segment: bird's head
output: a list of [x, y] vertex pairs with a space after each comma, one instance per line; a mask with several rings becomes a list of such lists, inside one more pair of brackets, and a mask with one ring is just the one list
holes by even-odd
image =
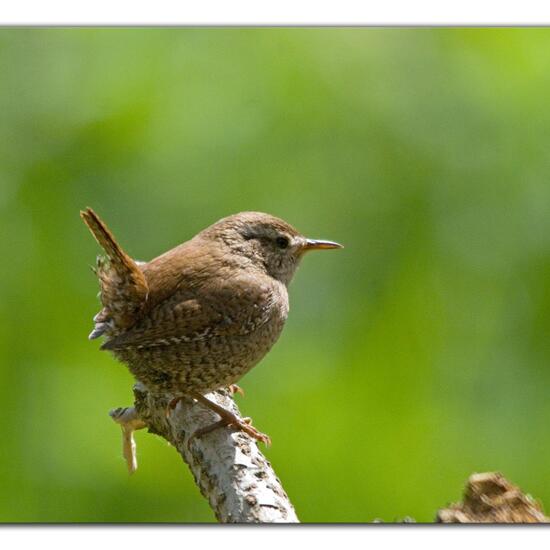
[[201, 233], [202, 238], [213, 239], [222, 245], [231, 256], [237, 257], [247, 265], [253, 265], [288, 286], [304, 253], [311, 250], [321, 250], [343, 248], [340, 244], [330, 241], [309, 239], [300, 234], [296, 229], [286, 222], [268, 214], [256, 212], [243, 212], [223, 219], [208, 228]]

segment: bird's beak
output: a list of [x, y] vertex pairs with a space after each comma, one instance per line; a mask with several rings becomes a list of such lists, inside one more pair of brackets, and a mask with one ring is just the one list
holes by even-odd
[[319, 240], [307, 239], [302, 247], [303, 251], [316, 250], [334, 249], [345, 248], [340, 244], [335, 242], [324, 240]]

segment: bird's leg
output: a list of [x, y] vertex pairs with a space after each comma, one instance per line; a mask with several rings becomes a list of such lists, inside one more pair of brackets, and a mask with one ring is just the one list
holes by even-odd
[[[165, 412], [167, 418], [176, 407], [180, 400], [182, 400], [184, 396], [182, 395], [178, 395], [171, 400], [168, 404]], [[236, 384], [230, 384], [227, 388], [232, 395], [234, 395], [237, 393], [244, 397], [245, 394], [244, 389]]]
[[203, 405], [217, 413], [221, 417], [220, 420], [210, 425], [195, 431], [190, 437], [189, 441], [212, 431], [218, 428], [226, 426], [230, 426], [246, 433], [254, 439], [262, 442], [268, 446], [272, 443], [268, 435], [262, 433], [252, 426], [249, 418], [242, 419], [219, 405], [211, 401], [197, 392], [189, 392], [189, 395]]
[[195, 430], [189, 437], [187, 444], [190, 448], [191, 443], [195, 438], [199, 438], [206, 434], [211, 432], [217, 429], [227, 426], [226, 420], [222, 419], [205, 427]]
[[230, 384], [228, 387], [228, 388], [232, 395], [236, 394], [237, 393], [244, 397], [245, 393], [243, 389], [239, 385], [235, 384]]

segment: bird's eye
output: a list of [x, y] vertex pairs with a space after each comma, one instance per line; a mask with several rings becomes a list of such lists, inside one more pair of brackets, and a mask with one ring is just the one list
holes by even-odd
[[289, 244], [289, 240], [288, 238], [283, 236], [278, 236], [280, 237], [277, 237], [275, 242], [276, 242], [277, 247], [281, 249], [285, 249], [287, 248]]

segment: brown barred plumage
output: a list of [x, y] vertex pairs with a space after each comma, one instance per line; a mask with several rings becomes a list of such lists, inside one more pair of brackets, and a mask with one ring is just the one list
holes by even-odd
[[[99, 259], [97, 273], [100, 283], [103, 308], [94, 319], [97, 324], [90, 337], [106, 336], [102, 349], [110, 350], [119, 359], [126, 364], [137, 379], [149, 387], [181, 395], [199, 395], [233, 384], [262, 359], [279, 337], [288, 313], [287, 287], [304, 252], [311, 249], [340, 248], [335, 242], [308, 240], [284, 221], [264, 213], [245, 212], [223, 219], [199, 233], [195, 237], [149, 262], [138, 264], [123, 251], [107, 227], [92, 209], [88, 208], [80, 214], [107, 256], [106, 260]], [[265, 442], [265, 437], [249, 425], [243, 426], [233, 419], [232, 423]]]

